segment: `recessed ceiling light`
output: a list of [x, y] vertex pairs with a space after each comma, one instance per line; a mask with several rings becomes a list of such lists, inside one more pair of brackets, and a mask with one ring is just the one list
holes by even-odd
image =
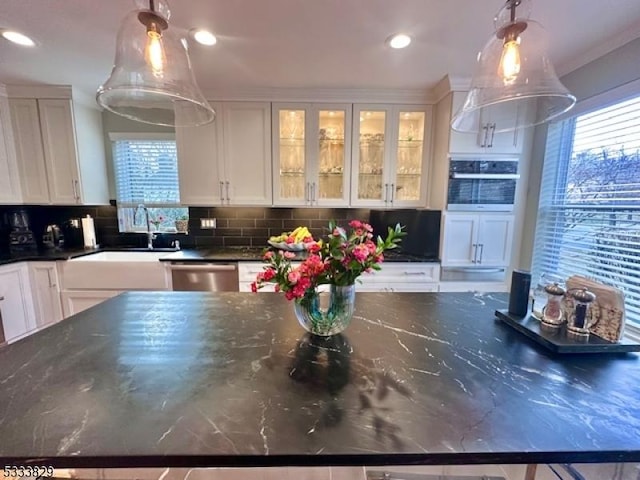
[[210, 46], [217, 44], [217, 39], [214, 34], [207, 30], [201, 29], [195, 29], [192, 33], [194, 40], [203, 45]]
[[407, 47], [411, 43], [411, 39], [408, 35], [402, 34], [396, 34], [389, 38], [388, 41], [389, 46], [395, 49], [399, 49]]
[[11, 30], [2, 30], [1, 34], [5, 39], [22, 46], [26, 46], [30, 47], [35, 46], [35, 42], [27, 36], [19, 32]]

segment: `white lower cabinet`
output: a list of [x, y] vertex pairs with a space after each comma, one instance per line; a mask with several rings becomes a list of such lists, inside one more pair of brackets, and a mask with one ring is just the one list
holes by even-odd
[[37, 328], [33, 307], [28, 268], [26, 263], [18, 263], [0, 267], [0, 314], [3, 326], [5, 339], [8, 342], [13, 342], [25, 336]]
[[35, 322], [39, 328], [58, 322], [63, 318], [59, 283], [56, 262], [29, 262], [29, 270], [35, 314]]
[[122, 293], [121, 291], [111, 290], [90, 290], [84, 291], [68, 290], [64, 290], [61, 295], [62, 299], [64, 314], [65, 318], [88, 309]]
[[444, 212], [443, 217], [443, 228], [441, 246], [442, 267], [506, 267], [510, 265], [514, 227], [514, 216], [510, 214], [481, 214]]
[[403, 263], [405, 262], [393, 263], [388, 262], [382, 264], [382, 270], [369, 274], [365, 273], [359, 277], [360, 283], [356, 283], [356, 292], [437, 292], [440, 275], [440, 266], [436, 263]]

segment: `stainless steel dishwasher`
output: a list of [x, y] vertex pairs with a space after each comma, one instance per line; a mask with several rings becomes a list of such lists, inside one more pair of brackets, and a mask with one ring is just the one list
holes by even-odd
[[236, 263], [204, 262], [171, 262], [170, 267], [172, 279], [173, 291], [220, 291], [235, 292], [239, 291], [239, 285], [238, 268]]

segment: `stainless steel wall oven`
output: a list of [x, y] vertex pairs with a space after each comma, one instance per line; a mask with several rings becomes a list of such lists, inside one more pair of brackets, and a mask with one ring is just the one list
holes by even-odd
[[499, 211], [504, 212], [513, 211], [517, 181], [520, 176], [518, 172], [518, 159], [511, 157], [502, 157], [490, 158], [484, 157], [462, 158], [452, 157], [450, 161], [447, 209], [451, 211]]

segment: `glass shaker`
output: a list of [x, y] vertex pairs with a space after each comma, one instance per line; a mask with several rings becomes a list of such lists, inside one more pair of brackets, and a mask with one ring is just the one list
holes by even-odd
[[574, 301], [574, 307], [573, 311], [569, 317], [567, 327], [569, 333], [581, 337], [589, 337], [589, 308], [591, 303], [595, 300], [596, 296], [584, 288], [570, 291], [570, 294]]
[[544, 289], [547, 296], [547, 301], [542, 310], [542, 322], [551, 327], [560, 327], [565, 321], [562, 304], [562, 300], [565, 293], [564, 289], [557, 284], [559, 283], [554, 283], [546, 286]]

